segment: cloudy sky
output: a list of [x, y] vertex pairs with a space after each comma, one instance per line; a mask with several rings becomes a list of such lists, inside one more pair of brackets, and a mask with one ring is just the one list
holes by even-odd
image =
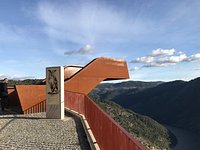
[[108, 57], [124, 59], [127, 61], [131, 78], [133, 80], [153, 81], [157, 80], [168, 81], [179, 79], [184, 80], [189, 80], [200, 76], [200, 0], [167, 0], [163, 1], [159, 0], [67, 0], [47, 0], [0, 0], [0, 7], [0, 78], [6, 77], [15, 79], [38, 78], [45, 78], [45, 67], [61, 65], [84, 65], [96, 57]]

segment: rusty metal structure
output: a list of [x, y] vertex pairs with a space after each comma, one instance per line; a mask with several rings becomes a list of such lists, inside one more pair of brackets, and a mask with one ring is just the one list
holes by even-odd
[[145, 150], [145, 148], [140, 142], [135, 139], [124, 129], [117, 123], [106, 113], [92, 100], [86, 95], [81, 93], [77, 93], [65, 91], [65, 107], [77, 112], [80, 114], [84, 115], [95, 137], [95, 139], [94, 143], [97, 142], [101, 150]]
[[[84, 67], [81, 69], [77, 69], [77, 67], [74, 67], [74, 69], [71, 74], [72, 75], [67, 77], [69, 78], [65, 78], [65, 90], [68, 91], [82, 93], [87, 94], [94, 88], [102, 81], [111, 80], [125, 79], [129, 78], [128, 70], [127, 69], [127, 65], [125, 61], [115, 59], [105, 58], [97, 58], [92, 61]], [[68, 68], [69, 67], [64, 68], [67, 70]]]
[[[88, 63], [85, 67], [75, 66], [65, 66], [64, 70], [65, 102], [65, 107], [85, 116], [94, 135], [97, 142], [101, 150], [145, 150], [144, 146], [131, 136], [97, 105], [86, 95], [102, 81], [114, 80], [125, 79], [129, 78], [128, 68], [126, 62], [122, 60], [107, 58], [97, 58]], [[31, 113], [42, 112], [46, 111], [46, 85], [16, 85], [14, 89], [10, 89], [10, 99], [15, 99], [19, 101], [20, 106], [23, 113]]]

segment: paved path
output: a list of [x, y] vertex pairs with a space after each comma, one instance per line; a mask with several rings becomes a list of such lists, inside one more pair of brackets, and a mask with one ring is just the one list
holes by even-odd
[[87, 142], [85, 134], [79, 119], [78, 118], [74, 118], [68, 114], [67, 115], [64, 120], [45, 119], [45, 113], [37, 113], [39, 114], [27, 115], [6, 115], [4, 114], [0, 115], [0, 149], [28, 149], [32, 150], [43, 149], [55, 149], [78, 150], [90, 150], [88, 142]]

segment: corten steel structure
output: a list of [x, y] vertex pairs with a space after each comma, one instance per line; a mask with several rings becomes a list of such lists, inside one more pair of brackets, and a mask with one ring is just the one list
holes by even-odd
[[45, 112], [46, 110], [46, 86], [44, 85], [17, 85], [15, 86], [17, 94], [21, 107], [23, 113], [30, 113], [41, 112]]
[[[106, 113], [92, 100], [86, 95], [85, 94], [72, 92], [65, 91], [65, 106], [69, 112], [71, 110], [76, 113], [78, 113], [81, 117], [82, 115], [83, 122], [85, 122], [87, 131], [90, 133], [91, 131], [94, 136], [93, 140], [93, 144], [97, 143], [99, 148], [102, 150], [145, 150], [146, 148], [140, 143], [135, 139], [117, 123]], [[89, 126], [86, 125], [89, 124]]]
[[[102, 81], [110, 80], [125, 79], [129, 78], [129, 76], [126, 62], [122, 60], [106, 58], [97, 58], [88, 63], [85, 67], [73, 66], [65, 66], [65, 91], [77, 92], [80, 93], [87, 94]], [[45, 85], [18, 85], [15, 87], [20, 101], [21, 107], [23, 112], [27, 113], [30, 112], [34, 112], [35, 109], [44, 110], [41, 105], [38, 109], [37, 105], [41, 104], [46, 98], [45, 91]]]
[[[87, 94], [101, 82], [101, 81], [110, 80], [126, 79], [130, 77], [129, 76], [126, 62], [121, 60], [106, 58], [97, 58], [92, 61], [80, 70], [77, 70], [77, 67], [74, 68], [74, 72], [72, 72], [71, 76], [65, 79], [65, 90], [75, 92]], [[64, 69], [68, 69], [67, 67]]]
[[[102, 81], [112, 80], [125, 79], [129, 78], [129, 76], [126, 62], [122, 60], [106, 58], [97, 58], [88, 63], [85, 67], [73, 66], [65, 66], [64, 76], [65, 80], [64, 87], [65, 85], [65, 107], [69, 110], [75, 111], [83, 116], [87, 121], [94, 135], [94, 139], [98, 144], [100, 149], [107, 150], [128, 150], [145, 149], [139, 142], [132, 137], [110, 117], [98, 106], [86, 95]], [[45, 105], [46, 103], [46, 97], [45, 92], [46, 88], [45, 85], [19, 85], [15, 87], [16, 95], [20, 102], [23, 113], [34, 113], [39, 112], [46, 111]]]

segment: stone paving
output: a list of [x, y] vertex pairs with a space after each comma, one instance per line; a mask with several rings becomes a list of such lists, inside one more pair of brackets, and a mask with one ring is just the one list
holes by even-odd
[[45, 149], [50, 149], [83, 150], [90, 150], [90, 148], [80, 120], [67, 114], [66, 115], [64, 120], [49, 119], [45, 119], [47, 113], [36, 113], [38, 114], [24, 115], [10, 115], [0, 114], [0, 149], [28, 149], [32, 150]]

